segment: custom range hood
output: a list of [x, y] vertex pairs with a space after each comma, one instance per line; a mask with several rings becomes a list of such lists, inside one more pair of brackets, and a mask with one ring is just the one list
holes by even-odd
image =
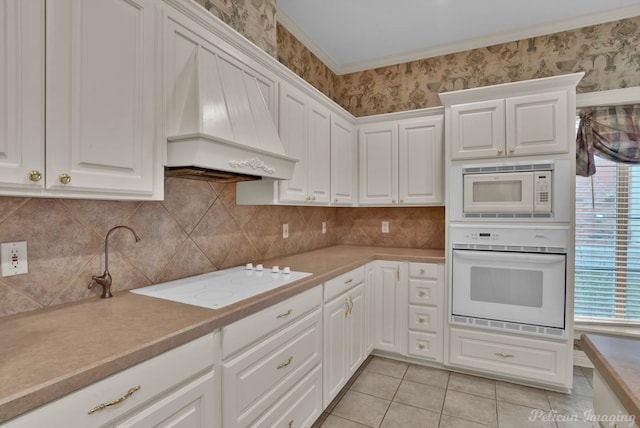
[[297, 160], [287, 156], [260, 88], [259, 75], [220, 53], [204, 47], [198, 43], [179, 36], [174, 39], [173, 50], [170, 61], [173, 65], [172, 76], [166, 76], [169, 83], [167, 90], [168, 123], [167, 152], [165, 175], [212, 181], [233, 182], [266, 178], [275, 179], [290, 179]]

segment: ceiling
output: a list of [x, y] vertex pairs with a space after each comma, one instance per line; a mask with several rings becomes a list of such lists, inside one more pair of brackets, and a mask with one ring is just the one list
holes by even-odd
[[278, 21], [307, 47], [337, 75], [477, 48], [640, 15], [640, 0], [392, 0], [278, 0]]

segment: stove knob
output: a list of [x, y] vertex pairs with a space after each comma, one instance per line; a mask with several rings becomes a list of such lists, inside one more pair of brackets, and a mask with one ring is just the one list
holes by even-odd
[[253, 267], [252, 263], [247, 263], [245, 267], [246, 270], [252, 270], [253, 268]]
[[285, 274], [290, 274], [291, 272], [290, 267], [284, 267], [282, 272]]
[[261, 264], [257, 264], [259, 265], [256, 265], [255, 269], [258, 271], [263, 271], [263, 265]]
[[277, 266], [273, 266], [271, 270], [273, 274], [274, 273], [279, 273], [279, 267]]

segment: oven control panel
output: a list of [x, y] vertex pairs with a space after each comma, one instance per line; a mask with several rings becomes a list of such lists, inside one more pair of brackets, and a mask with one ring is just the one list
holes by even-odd
[[450, 239], [452, 244], [495, 245], [511, 246], [548, 247], [567, 248], [569, 244], [569, 227], [563, 226], [550, 226], [542, 227], [519, 225], [509, 225], [486, 227], [475, 224], [452, 224], [450, 227]]

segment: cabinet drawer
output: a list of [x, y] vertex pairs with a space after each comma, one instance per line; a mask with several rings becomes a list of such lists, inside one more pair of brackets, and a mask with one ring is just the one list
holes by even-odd
[[571, 385], [568, 347], [566, 343], [485, 332], [450, 328], [450, 361], [451, 365], [481, 370], [508, 377], [567, 387]]
[[[106, 378], [29, 412], [10, 421], [7, 425], [13, 428], [44, 426], [73, 428], [102, 426], [143, 405], [163, 393], [202, 372], [213, 365], [215, 356], [214, 335], [209, 334]], [[89, 411], [104, 403], [109, 403], [123, 396], [133, 387], [141, 387], [119, 404], [88, 414]]]
[[292, 389], [285, 394], [279, 402], [275, 405], [262, 417], [249, 426], [257, 428], [266, 427], [310, 427], [320, 415], [322, 411], [322, 366], [318, 365], [303, 379]]
[[310, 370], [321, 361], [322, 337], [322, 311], [317, 309], [285, 329], [223, 364], [223, 401], [224, 427], [246, 426], [273, 405], [278, 398], [288, 391]]
[[358, 284], [364, 282], [365, 272], [365, 267], [362, 266], [325, 282], [324, 285], [324, 303], [328, 302], [334, 298]]
[[442, 324], [440, 311], [435, 307], [427, 307], [415, 306], [409, 305], [409, 329], [427, 332], [440, 333]]
[[430, 305], [438, 306], [441, 302], [442, 291], [443, 285], [436, 280], [428, 279], [415, 279], [409, 278], [409, 304]]
[[226, 326], [222, 330], [222, 345], [223, 359], [229, 356], [260, 339], [269, 335], [275, 331], [288, 325], [320, 305], [322, 297], [322, 289], [320, 285], [300, 294]]
[[410, 356], [442, 362], [442, 343], [441, 339], [442, 335], [438, 335], [433, 333], [429, 333], [410, 331], [408, 339], [408, 353]]
[[438, 264], [430, 263], [420, 263], [411, 262], [409, 265], [409, 278], [423, 278], [438, 279]]

